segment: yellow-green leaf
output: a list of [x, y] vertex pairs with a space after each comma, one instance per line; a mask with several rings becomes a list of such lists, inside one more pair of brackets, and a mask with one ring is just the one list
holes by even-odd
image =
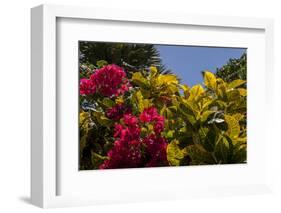
[[234, 114], [232, 115], [238, 122], [244, 118], [244, 115], [239, 113]]
[[246, 81], [244, 80], [239, 79], [235, 80], [229, 83], [228, 86], [229, 89], [233, 89], [238, 87], [246, 83]]
[[177, 140], [173, 140], [172, 142], [168, 144], [167, 149], [167, 159], [170, 165], [173, 166], [178, 166], [180, 165], [180, 161], [185, 157], [185, 152], [180, 149], [178, 145], [179, 142]]
[[113, 121], [109, 119], [104, 115], [102, 114], [104, 113], [98, 112], [93, 112], [93, 114], [100, 125], [108, 127], [111, 126], [112, 122]]
[[200, 118], [201, 122], [205, 122], [208, 118], [210, 115], [214, 113], [214, 111], [208, 110], [206, 111], [205, 111], [201, 114]]
[[185, 148], [185, 151], [187, 155], [191, 157], [191, 165], [197, 165], [210, 164], [214, 164], [215, 162], [210, 152], [205, 151], [205, 149], [199, 145], [195, 144], [197, 145], [190, 145]]
[[148, 85], [148, 81], [140, 72], [137, 72], [133, 73], [132, 77], [132, 81], [137, 84], [137, 85], [143, 87], [141, 86], [147, 87]]
[[87, 112], [82, 111], [81, 113], [80, 111], [80, 117], [79, 115], [80, 119], [79, 117], [80, 128], [86, 132], [90, 129], [90, 124], [89, 126], [90, 120], [90, 114]]
[[97, 154], [99, 153], [91, 152], [91, 161], [95, 168], [99, 168], [97, 167], [100, 166], [104, 161], [110, 159], [106, 156], [104, 156]]
[[228, 101], [235, 101], [239, 99], [240, 97], [240, 92], [236, 89], [234, 89], [227, 92], [227, 97]]
[[157, 79], [157, 83], [160, 85], [167, 84], [178, 84], [178, 81], [176, 76], [171, 74], [163, 74], [159, 75]]
[[115, 101], [116, 104], [123, 104], [124, 102], [124, 100], [122, 96], [120, 96], [116, 98]]
[[84, 152], [83, 151], [86, 146], [87, 142], [87, 134], [83, 135], [80, 139], [80, 145], [79, 143], [80, 147], [80, 152]]
[[215, 147], [214, 154], [216, 158], [216, 163], [221, 164], [223, 164], [228, 163], [229, 151], [229, 144], [228, 140], [224, 137], [221, 137], [221, 140], [219, 140]]
[[247, 96], [247, 90], [243, 88], [238, 88], [238, 90], [241, 96]]
[[185, 98], [188, 98], [189, 94], [189, 92], [190, 88], [186, 85], [180, 85], [180, 86], [182, 89], [184, 93]]
[[204, 90], [202, 86], [198, 84], [198, 85], [193, 86], [190, 90], [189, 93], [190, 94], [188, 98], [188, 100], [197, 100], [204, 92]]
[[228, 134], [230, 138], [235, 138], [239, 136], [240, 131], [240, 127], [239, 123], [235, 118], [235, 117], [229, 115], [225, 115], [224, 117], [226, 122], [228, 126], [227, 134]]
[[156, 67], [155, 66], [151, 66], [150, 69], [150, 76], [151, 78], [156, 76], [158, 72]]
[[215, 90], [217, 85], [216, 81], [216, 77], [215, 76], [212, 72], [206, 71], [204, 73], [204, 82], [206, 86], [210, 89], [211, 89]]
[[138, 109], [140, 113], [141, 112], [144, 110], [144, 109], [149, 107], [153, 105], [152, 104], [150, 100], [148, 99], [144, 99], [141, 91], [139, 90], [137, 91], [133, 94], [133, 98], [134, 104], [135, 102]]
[[102, 100], [102, 104], [107, 107], [113, 107], [115, 104], [113, 100], [109, 98], [105, 98]]

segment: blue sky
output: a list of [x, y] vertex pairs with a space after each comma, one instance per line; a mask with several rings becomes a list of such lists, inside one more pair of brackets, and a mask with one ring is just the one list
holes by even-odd
[[223, 65], [227, 63], [230, 58], [238, 58], [247, 50], [244, 48], [232, 48], [210, 47], [181, 46], [169, 45], [155, 45], [159, 52], [163, 63], [167, 68], [172, 70], [174, 74], [178, 75], [182, 80], [181, 84], [186, 84], [190, 86], [203, 82], [201, 71], [208, 70], [215, 73], [217, 67], [221, 67]]

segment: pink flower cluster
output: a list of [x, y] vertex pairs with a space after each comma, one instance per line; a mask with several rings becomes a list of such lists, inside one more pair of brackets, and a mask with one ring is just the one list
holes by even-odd
[[141, 165], [142, 157], [141, 148], [140, 137], [140, 133], [141, 129], [138, 123], [138, 118], [130, 114], [126, 114], [124, 117], [124, 125], [118, 124], [115, 125], [114, 136], [115, 138], [119, 138], [114, 142], [113, 148], [107, 153], [109, 160], [106, 160], [100, 167], [100, 169], [115, 168], [128, 168], [137, 167]]
[[165, 139], [165, 138], [154, 135], [156, 134], [152, 134], [145, 138], [144, 138], [143, 142], [146, 146], [147, 150], [146, 154], [147, 162], [145, 166], [147, 167], [151, 167], [162, 166], [168, 165], [166, 152], [167, 146], [167, 142]]
[[83, 95], [87, 95], [91, 94], [98, 93], [104, 96], [109, 97], [113, 95], [118, 95], [123, 94], [127, 91], [128, 91], [130, 86], [127, 79], [126, 78], [126, 74], [122, 68], [114, 64], [110, 65], [107, 65], [102, 68], [97, 70], [91, 75], [89, 79], [81, 79], [80, 82], [80, 94]]
[[125, 113], [126, 114], [131, 113], [131, 108], [124, 104], [118, 104], [113, 107], [106, 110], [106, 116], [111, 119], [116, 121], [121, 119]]
[[[167, 141], [162, 137], [160, 135], [164, 128], [164, 118], [158, 114], [156, 108], [152, 107], [143, 111], [139, 117], [139, 118], [135, 116], [130, 113], [124, 114], [122, 124], [115, 124], [114, 135], [116, 139], [113, 147], [108, 153], [109, 160], [106, 160], [100, 167], [100, 169], [117, 168], [130, 168], [141, 167], [162, 166], [167, 165], [166, 151], [167, 145]], [[151, 134], [143, 138], [141, 136], [141, 125], [148, 122], [149, 123], [153, 123], [154, 129], [155, 134]]]
[[164, 129], [164, 117], [159, 115], [156, 108], [152, 107], [145, 109], [140, 115], [140, 120], [144, 123], [148, 123], [152, 122], [154, 127], [154, 131], [156, 134], [160, 134]]
[[85, 79], [80, 79], [80, 95], [85, 95], [94, 94], [96, 92], [96, 88], [94, 82], [93, 82], [89, 79], [87, 79], [83, 78]]

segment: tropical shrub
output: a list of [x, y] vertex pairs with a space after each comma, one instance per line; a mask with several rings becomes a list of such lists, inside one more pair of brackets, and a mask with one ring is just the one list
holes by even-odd
[[80, 169], [105, 169], [192, 165], [246, 163], [247, 139], [246, 119], [247, 91], [245, 87], [246, 80], [237, 79], [228, 83], [221, 78], [216, 77], [212, 72], [205, 71], [203, 75], [204, 79], [204, 85], [199, 84], [190, 88], [186, 85], [181, 85], [176, 75], [160, 73], [156, 67], [144, 68], [137, 71], [122, 67], [115, 64], [108, 64], [103, 59], [91, 67], [84, 64], [80, 65]]

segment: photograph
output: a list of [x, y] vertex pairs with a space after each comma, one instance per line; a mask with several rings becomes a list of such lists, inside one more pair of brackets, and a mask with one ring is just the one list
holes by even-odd
[[212, 165], [231, 164], [247, 164], [247, 48], [241, 47], [196, 46], [165, 44], [121, 43], [115, 42], [78, 41], [78, 55], [77, 62], [79, 79], [77, 91], [79, 95], [79, 130], [79, 154], [79, 170], [95, 170], [133, 168], [166, 167]]

